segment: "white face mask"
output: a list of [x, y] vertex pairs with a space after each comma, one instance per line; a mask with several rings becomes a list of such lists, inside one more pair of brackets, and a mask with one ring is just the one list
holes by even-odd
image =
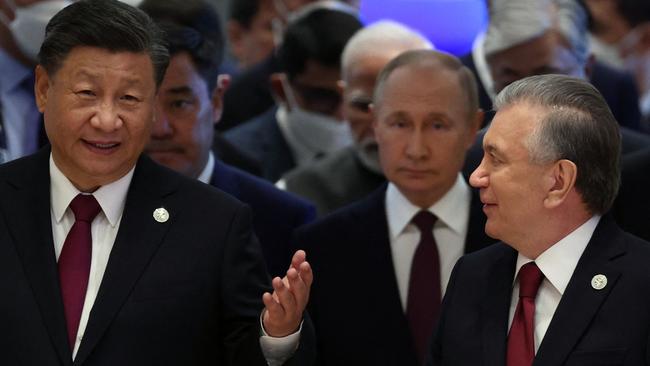
[[287, 100], [288, 107], [286, 112], [289, 128], [294, 137], [307, 147], [314, 153], [330, 153], [336, 151], [353, 144], [353, 136], [348, 124], [327, 115], [306, 110], [298, 106], [293, 91], [286, 78], [282, 78], [283, 86]]
[[370, 136], [360, 141], [355, 144], [355, 151], [362, 165], [371, 171], [378, 174], [383, 175], [379, 157], [378, 145], [374, 137]]
[[36, 61], [38, 53], [45, 37], [45, 29], [47, 24], [54, 15], [64, 8], [72, 3], [72, 1], [61, 1], [55, 0], [38, 2], [25, 7], [16, 7], [13, 0], [8, 0], [8, 4], [14, 11], [15, 17], [12, 22], [4, 13], [0, 13], [0, 19], [10, 30], [18, 47], [23, 54], [32, 61]]

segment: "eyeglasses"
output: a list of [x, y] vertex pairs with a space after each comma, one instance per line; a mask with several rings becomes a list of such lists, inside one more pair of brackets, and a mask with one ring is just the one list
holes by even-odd
[[310, 86], [295, 82], [292, 82], [292, 87], [301, 98], [305, 107], [308, 109], [327, 114], [332, 114], [341, 106], [342, 98], [339, 91], [326, 88]]

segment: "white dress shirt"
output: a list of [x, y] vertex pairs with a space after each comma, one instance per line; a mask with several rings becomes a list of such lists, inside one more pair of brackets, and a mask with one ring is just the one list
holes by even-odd
[[[433, 229], [433, 234], [438, 249], [440, 262], [441, 295], [444, 295], [451, 272], [457, 260], [463, 255], [468, 227], [471, 196], [471, 192], [463, 177], [459, 174], [455, 183], [449, 191], [428, 210], [438, 217]], [[399, 190], [395, 185], [389, 183], [386, 193], [385, 202], [393, 263], [402, 305], [406, 311], [410, 274], [413, 257], [420, 239], [420, 231], [411, 221], [414, 215], [422, 209], [412, 204]]]
[[[537, 352], [564, 292], [571, 278], [579, 260], [593, 234], [601, 216], [595, 215], [571, 233], [539, 255], [534, 261], [545, 276], [540, 286], [535, 300], [534, 331], [535, 352]], [[519, 253], [517, 260], [509, 316], [509, 330], [513, 320], [515, 310], [519, 300], [519, 282], [517, 275], [523, 265], [532, 261]]]
[[[118, 230], [124, 208], [127, 192], [135, 169], [131, 169], [126, 175], [116, 181], [101, 187], [92, 193], [101, 207], [101, 211], [91, 224], [92, 245], [91, 266], [86, 295], [73, 352], [73, 360], [76, 355], [83, 337], [92, 307], [95, 301]], [[54, 244], [57, 261], [60, 255], [66, 237], [75, 221], [74, 213], [69, 207], [70, 203], [80, 192], [58, 168], [50, 155], [51, 203], [51, 215]]]
[[[73, 359], [75, 358], [84, 335], [90, 313], [98, 293], [102, 280], [119, 227], [125, 204], [127, 194], [134, 172], [135, 166], [123, 177], [109, 184], [102, 186], [92, 193], [102, 209], [91, 224], [92, 248], [90, 273], [85, 299], [73, 352]], [[68, 207], [71, 202], [80, 192], [58, 168], [50, 155], [51, 220], [57, 263], [66, 238], [75, 221], [74, 212]], [[297, 332], [287, 336], [279, 338], [268, 336], [263, 327], [260, 319], [261, 332], [260, 343], [264, 355], [269, 365], [280, 365], [290, 358], [298, 347], [302, 325]], [[210, 156], [207, 166], [214, 165], [214, 157]]]

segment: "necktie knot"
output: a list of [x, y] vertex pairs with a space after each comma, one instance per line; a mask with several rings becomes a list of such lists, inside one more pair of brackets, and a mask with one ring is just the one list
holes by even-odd
[[438, 218], [432, 213], [425, 210], [421, 210], [415, 215], [411, 221], [422, 233], [427, 232], [432, 232], [434, 225]]
[[70, 204], [70, 207], [73, 212], [75, 216], [75, 221], [82, 221], [86, 222], [91, 223], [97, 215], [101, 209], [100, 205], [96, 200], [93, 195], [88, 195], [78, 194], [72, 201]]
[[519, 297], [524, 297], [535, 298], [537, 294], [540, 285], [544, 277], [543, 273], [541, 271], [535, 263], [536, 262], [530, 262], [522, 266], [519, 272], [519, 280], [520, 286]]

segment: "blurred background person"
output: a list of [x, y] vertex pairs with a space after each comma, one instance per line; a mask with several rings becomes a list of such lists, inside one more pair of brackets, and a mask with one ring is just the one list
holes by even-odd
[[287, 262], [291, 262], [291, 234], [294, 229], [313, 220], [316, 210], [311, 204], [288, 193], [280, 191], [271, 184], [244, 172], [221, 161], [211, 148], [215, 132], [214, 127], [221, 115], [223, 88], [219, 83], [218, 71], [223, 52], [222, 37], [213, 33], [221, 28], [209, 26], [218, 20], [218, 15], [212, 6], [204, 0], [145, 0], [139, 7], [152, 16], [165, 32], [171, 58], [159, 91], [154, 125], [145, 152], [157, 162], [185, 175], [216, 187], [249, 205], [252, 209], [254, 232], [259, 239], [269, 272], [273, 276], [284, 276]]
[[285, 173], [297, 166], [308, 164], [316, 158], [325, 156], [352, 144], [352, 137], [348, 125], [343, 122], [341, 97], [337, 87], [340, 80], [340, 57], [346, 43], [355, 32], [362, 27], [353, 9], [338, 2], [322, 2], [305, 7], [287, 27], [278, 56], [283, 72], [272, 75], [271, 85], [278, 100], [278, 107], [274, 106], [263, 114], [228, 131], [224, 135], [229, 141], [256, 159], [260, 164], [265, 179], [275, 182]]
[[320, 216], [365, 197], [385, 182], [379, 161], [377, 145], [372, 128], [373, 117], [370, 109], [376, 78], [383, 67], [392, 59], [404, 51], [416, 49], [432, 49], [433, 45], [419, 33], [401, 24], [390, 21], [380, 21], [358, 31], [345, 46], [341, 60], [342, 81], [340, 85], [343, 98], [343, 116], [350, 127], [355, 141], [353, 145], [311, 164], [297, 168], [289, 173], [279, 182], [279, 186], [308, 199], [316, 205]]
[[0, 164], [32, 153], [48, 142], [44, 131], [42, 115], [36, 105], [34, 95], [34, 69], [36, 65], [38, 52], [44, 39], [46, 23], [58, 12], [73, 1], [21, 0], [0, 0]]
[[638, 92], [632, 75], [621, 72], [589, 58], [587, 34], [587, 13], [579, 1], [571, 0], [491, 0], [489, 4], [490, 21], [484, 37], [478, 40], [471, 54], [462, 58], [464, 63], [475, 71], [479, 79], [481, 107], [486, 110], [492, 110], [492, 100], [497, 93], [510, 83], [531, 75], [555, 73], [575, 76], [588, 79], [603, 95], [620, 125], [635, 130], [639, 130], [640, 116], [638, 104]]

